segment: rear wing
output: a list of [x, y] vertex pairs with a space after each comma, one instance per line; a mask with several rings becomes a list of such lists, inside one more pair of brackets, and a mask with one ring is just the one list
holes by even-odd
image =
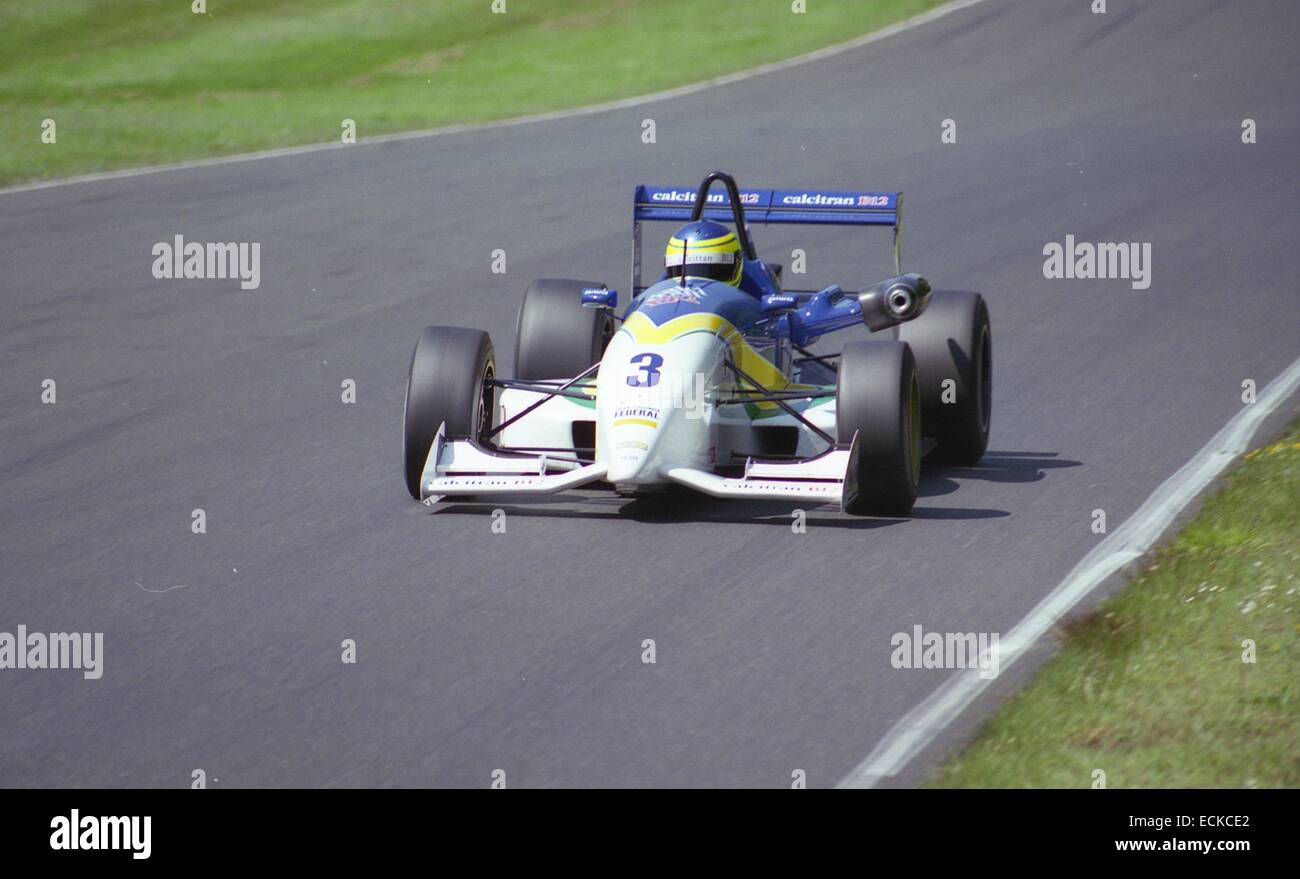
[[[895, 273], [901, 274], [901, 238], [902, 192], [823, 190], [737, 189], [728, 175], [714, 172], [703, 183], [704, 196], [695, 188], [637, 185], [634, 196], [632, 296], [644, 289], [641, 283], [641, 222], [646, 221], [669, 221], [686, 222], [701, 218], [735, 223], [748, 259], [756, 258], [744, 226], [754, 223], [773, 224], [806, 224], [892, 227]], [[722, 191], [708, 191], [715, 179], [728, 184]], [[732, 191], [737, 197], [738, 205], [732, 204]]]

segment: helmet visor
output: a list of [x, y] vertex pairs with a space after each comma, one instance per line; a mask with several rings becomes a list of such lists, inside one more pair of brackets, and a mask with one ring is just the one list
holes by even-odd
[[[739, 253], [700, 253], [692, 252], [688, 249], [686, 254], [685, 269], [684, 273], [686, 277], [696, 277], [731, 283], [737, 273], [737, 263], [739, 259]], [[670, 278], [683, 277], [683, 254], [679, 251], [667, 253], [665, 261], [667, 274]]]

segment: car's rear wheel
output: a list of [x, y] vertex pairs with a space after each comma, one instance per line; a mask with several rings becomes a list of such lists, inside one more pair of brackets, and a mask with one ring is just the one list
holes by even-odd
[[940, 290], [933, 293], [928, 307], [921, 317], [899, 326], [899, 339], [910, 344], [915, 355], [921, 391], [923, 433], [938, 443], [927, 457], [927, 462], [961, 466], [972, 466], [980, 460], [988, 445], [992, 403], [992, 365], [991, 332], [987, 306], [980, 293]]
[[416, 499], [420, 499], [420, 480], [429, 451], [439, 427], [445, 423], [447, 438], [471, 438], [486, 444], [494, 421], [496, 364], [492, 344], [487, 332], [459, 327], [431, 326], [424, 329], [412, 354], [405, 400], [403, 443], [405, 478], [409, 493]]
[[533, 282], [526, 291], [517, 322], [514, 378], [526, 380], [561, 379], [572, 378], [600, 360], [614, 332], [614, 321], [608, 309], [583, 307], [580, 296], [584, 289], [604, 287], [600, 283], [567, 279], [541, 279]]
[[846, 493], [845, 510], [856, 515], [907, 515], [915, 502], [919, 479], [921, 452], [921, 404], [914, 357], [908, 345], [900, 341], [854, 341], [844, 345], [837, 377], [837, 441], [847, 445], [857, 436], [847, 481], [852, 489]]

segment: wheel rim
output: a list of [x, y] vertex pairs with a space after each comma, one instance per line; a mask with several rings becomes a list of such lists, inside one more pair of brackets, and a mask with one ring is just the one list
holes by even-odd
[[988, 433], [991, 409], [991, 342], [989, 328], [986, 322], [981, 328], [980, 347], [977, 360], [977, 379], [979, 383], [980, 421], [982, 433]]
[[919, 385], [914, 371], [909, 386], [909, 397], [907, 407], [907, 420], [906, 424], [907, 436], [907, 446], [909, 457], [908, 465], [912, 484], [916, 485], [919, 481], [922, 451], [921, 420]]
[[603, 322], [599, 352], [596, 352], [596, 359], [603, 357], [604, 352], [612, 340], [614, 333], [614, 322], [612, 318], [606, 317]]
[[476, 421], [477, 425], [476, 436], [481, 444], [488, 443], [493, 420], [495, 403], [494, 396], [495, 389], [493, 384], [495, 375], [494, 365], [489, 361], [485, 367], [483, 377]]

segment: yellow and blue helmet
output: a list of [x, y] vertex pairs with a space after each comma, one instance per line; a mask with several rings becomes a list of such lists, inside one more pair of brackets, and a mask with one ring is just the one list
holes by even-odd
[[683, 226], [670, 237], [665, 256], [665, 264], [668, 278], [694, 277], [719, 281], [735, 286], [739, 285], [744, 267], [740, 245], [735, 233], [720, 223], [701, 219]]

